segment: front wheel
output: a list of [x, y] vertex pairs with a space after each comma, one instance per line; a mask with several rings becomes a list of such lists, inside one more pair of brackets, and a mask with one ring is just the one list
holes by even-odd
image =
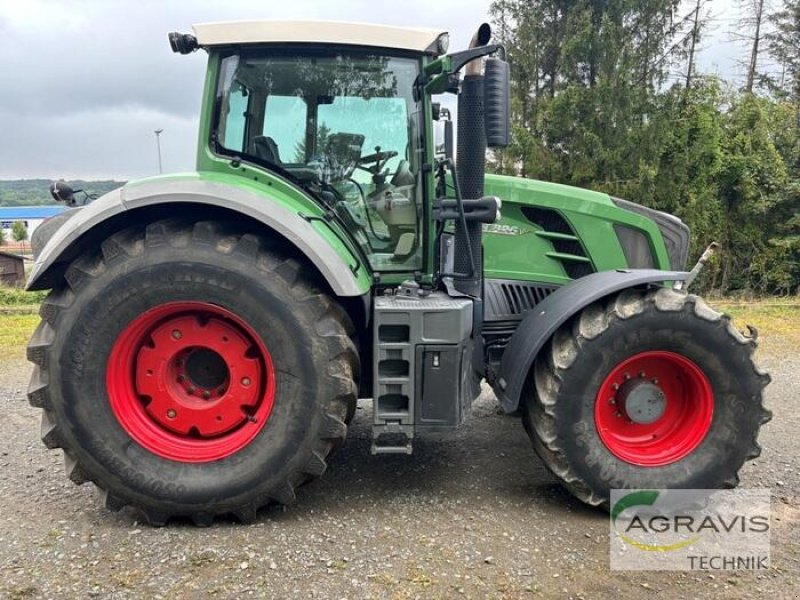
[[264, 503], [294, 501], [296, 487], [325, 471], [327, 455], [345, 439], [347, 418], [355, 402], [359, 360], [349, 334], [352, 327], [345, 312], [313, 283], [309, 268], [261, 237], [211, 222], [165, 221], [117, 233], [102, 244], [102, 252], [77, 259], [66, 271], [65, 282], [42, 303], [42, 321], [30, 342], [28, 356], [35, 365], [28, 397], [33, 405], [43, 409], [43, 442], [64, 451], [69, 477], [77, 483], [91, 480], [106, 492], [107, 505], [113, 509], [129, 504], [140, 508], [152, 524], [163, 524], [171, 516], [185, 516], [206, 525], [218, 514], [232, 513], [247, 522]]
[[629, 290], [604, 302], [591, 305], [558, 331], [538, 357], [526, 387], [523, 421], [537, 452], [548, 467], [576, 497], [591, 505], [605, 505], [613, 488], [696, 488], [715, 489], [737, 486], [740, 466], [761, 453], [756, 439], [760, 426], [772, 417], [762, 404], [763, 390], [770, 380], [752, 361], [756, 341], [735, 330], [728, 317], [713, 310], [699, 297], [664, 288], [644, 293]]

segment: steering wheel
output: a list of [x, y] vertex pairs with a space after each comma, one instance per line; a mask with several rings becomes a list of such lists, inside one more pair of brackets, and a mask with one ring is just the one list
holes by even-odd
[[358, 161], [358, 165], [366, 165], [375, 162], [385, 162], [394, 157], [398, 155], [398, 151], [380, 151], [377, 146], [378, 151], [372, 154], [365, 156], [360, 157]]
[[380, 175], [382, 170], [390, 159], [397, 156], [399, 152], [388, 150], [390, 151], [382, 151], [380, 146], [376, 146], [374, 153], [359, 158], [357, 162], [357, 168], [365, 171], [373, 175], [373, 177]]

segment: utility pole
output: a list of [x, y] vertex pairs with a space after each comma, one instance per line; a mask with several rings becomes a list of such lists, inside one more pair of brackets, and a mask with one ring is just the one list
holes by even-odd
[[159, 174], [163, 173], [162, 165], [162, 161], [160, 141], [160, 135], [163, 131], [163, 129], [155, 129], [154, 132], [156, 136], [157, 144], [158, 162]]

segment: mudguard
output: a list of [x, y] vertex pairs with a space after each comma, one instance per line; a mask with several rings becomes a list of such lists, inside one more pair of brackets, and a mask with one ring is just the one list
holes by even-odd
[[686, 280], [689, 272], [636, 269], [598, 272], [581, 278], [554, 291], [526, 315], [511, 338], [504, 352], [494, 387], [503, 408], [508, 414], [517, 410], [522, 390], [530, 370], [539, 351], [562, 324], [588, 305], [606, 296], [630, 287]]
[[363, 267], [355, 274], [352, 265], [358, 265], [360, 261], [346, 250], [339, 251], [306, 219], [288, 205], [277, 201], [272, 202], [262, 195], [250, 190], [190, 176], [171, 180], [159, 180], [120, 188], [105, 195], [96, 201], [76, 211], [64, 221], [64, 225], [51, 232], [49, 239], [43, 240], [27, 285], [28, 290], [52, 288], [54, 266], [76, 252], [73, 244], [80, 244], [82, 236], [127, 211], [159, 204], [173, 204], [188, 203], [220, 206], [256, 219], [291, 242], [317, 267], [332, 289], [338, 296], [359, 296], [370, 290], [370, 280]]

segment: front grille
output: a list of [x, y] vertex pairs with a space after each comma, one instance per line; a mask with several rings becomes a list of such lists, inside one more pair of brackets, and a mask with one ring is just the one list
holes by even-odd
[[552, 292], [557, 287], [521, 281], [487, 279], [484, 284], [485, 308], [485, 321], [496, 321], [520, 319], [524, 313], [532, 309]]

